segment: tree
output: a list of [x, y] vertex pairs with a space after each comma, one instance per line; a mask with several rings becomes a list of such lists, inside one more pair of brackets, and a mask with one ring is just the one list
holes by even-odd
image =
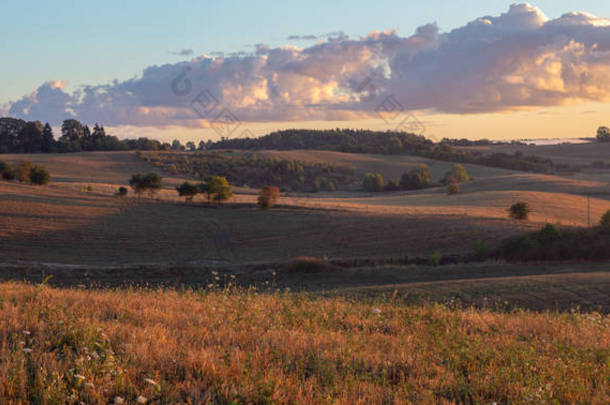
[[184, 151], [185, 149], [185, 148], [178, 139], [174, 139], [171, 145], [171, 149], [175, 151]]
[[450, 171], [446, 173], [443, 180], [444, 184], [449, 184], [453, 178], [453, 180], [458, 183], [466, 182], [470, 179], [466, 170], [461, 164], [455, 164]]
[[47, 123], [46, 123], [43, 129], [42, 134], [42, 139], [41, 152], [46, 153], [52, 152], [54, 150], [55, 146], [55, 142], [53, 132], [51, 126]]
[[262, 188], [259, 194], [258, 201], [258, 206], [264, 209], [272, 208], [275, 203], [279, 200], [280, 196], [280, 191], [278, 187], [270, 186], [266, 186]]
[[28, 122], [23, 128], [19, 134], [19, 142], [18, 151], [26, 153], [36, 153], [41, 152], [42, 148], [43, 140], [43, 125], [38, 121], [33, 122]]
[[155, 173], [150, 173], [146, 174], [142, 173], [137, 174], [132, 176], [132, 177], [129, 181], [129, 185], [133, 188], [136, 194], [140, 195], [145, 192], [148, 192], [151, 198], [158, 191], [162, 188], [162, 177]]
[[193, 200], [194, 197], [199, 193], [200, 193], [200, 188], [195, 184], [189, 182], [185, 182], [175, 188], [178, 191], [179, 195], [185, 197], [185, 203]]
[[601, 227], [605, 229], [609, 229], [610, 231], [610, 210], [608, 210], [601, 218], [600, 223]]
[[517, 220], [527, 220], [531, 211], [528, 202], [518, 202], [510, 206], [509, 210], [509, 218]]
[[202, 151], [206, 149], [206, 143], [202, 140], [201, 140], [198, 145], [198, 146], [197, 150]]
[[33, 167], [33, 163], [31, 161], [27, 160], [21, 160], [21, 162], [16, 166], [14, 171], [15, 177], [18, 181], [23, 182], [29, 182], [30, 180], [30, 172]]
[[363, 189], [368, 192], [379, 192], [383, 191], [384, 187], [383, 177], [379, 174], [373, 173], [366, 173], [363, 179]]
[[196, 147], [194, 142], [190, 141], [188, 143], [187, 141], [186, 147], [189, 152], [192, 152], [196, 150]]
[[403, 143], [398, 137], [394, 136], [390, 139], [387, 149], [387, 153], [390, 154], [399, 154], [401, 153], [403, 148]]
[[391, 192], [400, 190], [400, 184], [398, 180], [389, 180], [384, 187], [384, 191]]
[[48, 171], [44, 167], [40, 165], [36, 165], [31, 168], [29, 175], [29, 180], [31, 184], [38, 185], [45, 185], [49, 183], [50, 179], [50, 175]]
[[607, 126], [602, 126], [598, 128], [597, 133], [597, 138], [598, 142], [610, 142], [610, 130]]
[[127, 195], [128, 193], [128, 191], [126, 187], [120, 186], [116, 194], [121, 197], [123, 197]]
[[206, 193], [208, 196], [208, 200], [213, 199], [214, 201], [219, 203], [230, 199], [233, 195], [232, 188], [229, 184], [226, 178], [221, 176], [211, 176], [206, 179], [207, 187]]
[[69, 152], [74, 152], [82, 150], [83, 145], [83, 141], [85, 137], [86, 133], [85, 126], [77, 120], [72, 119], [68, 119], [63, 121], [61, 129], [62, 131], [62, 135], [59, 140], [61, 144], [61, 150]]
[[454, 195], [459, 193], [460, 191], [459, 183], [454, 179], [453, 178], [449, 180], [447, 184], [446, 189], [448, 195]]
[[419, 189], [427, 187], [431, 181], [431, 176], [429, 168], [426, 164], [419, 164], [414, 166], [410, 171], [406, 173], [401, 177], [400, 182], [401, 187], [408, 190], [415, 189]]

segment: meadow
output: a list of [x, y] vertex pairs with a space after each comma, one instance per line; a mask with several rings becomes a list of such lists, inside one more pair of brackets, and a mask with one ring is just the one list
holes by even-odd
[[326, 298], [271, 289], [266, 291], [214, 286], [214, 277], [209, 288], [194, 291], [158, 290], [93, 290], [61, 289], [10, 282], [2, 284], [0, 306], [0, 396], [10, 403], [214, 403], [223, 404], [256, 403], [579, 403], [601, 404], [610, 402], [610, 319], [597, 313], [536, 313], [520, 310], [504, 313], [472, 309], [458, 310], [442, 305], [405, 306], [396, 304], [391, 297], [364, 302], [338, 298]]

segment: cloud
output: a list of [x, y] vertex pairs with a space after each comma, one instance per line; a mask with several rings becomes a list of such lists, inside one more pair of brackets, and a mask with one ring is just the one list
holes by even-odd
[[291, 35], [287, 37], [287, 40], [292, 41], [307, 41], [316, 40], [318, 37], [314, 35]]
[[181, 56], [189, 56], [193, 55], [194, 51], [193, 50], [189, 48], [190, 49], [183, 49], [179, 51], [171, 51], [170, 53], [174, 55]]
[[484, 16], [446, 33], [441, 33], [435, 24], [420, 26], [411, 36], [401, 37], [394, 31], [376, 31], [357, 39], [351, 39], [341, 32], [325, 35], [324, 39], [309, 47], [287, 46], [273, 48], [259, 44], [249, 53], [202, 55], [183, 62], [149, 67], [137, 78], [100, 85], [85, 86], [70, 94], [54, 82], [45, 83], [32, 94], [12, 103], [9, 113], [23, 118], [48, 120], [56, 123], [67, 116], [74, 116], [89, 122], [99, 121], [109, 125], [168, 125], [207, 127], [227, 117], [243, 121], [344, 120], [374, 117], [387, 97], [392, 96], [406, 109], [424, 109], [444, 113], [480, 113], [559, 105], [584, 101], [604, 101], [610, 99], [610, 21], [582, 12], [566, 14], [556, 19], [550, 19], [539, 9], [528, 4], [518, 4], [499, 16]]

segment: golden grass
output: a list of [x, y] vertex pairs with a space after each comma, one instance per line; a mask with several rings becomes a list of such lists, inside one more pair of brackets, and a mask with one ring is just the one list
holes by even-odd
[[602, 404], [610, 402], [610, 318], [597, 314], [562, 314], [518, 312], [503, 314], [477, 310], [452, 310], [442, 306], [401, 306], [390, 299], [366, 304], [338, 298], [317, 298], [300, 294], [210, 290], [198, 292], [116, 290], [112, 291], [84, 291], [5, 283], [0, 288], [0, 401], [9, 404], [36, 403], [111, 403], [118, 396], [133, 404], [140, 395], [156, 403], [410, 403], [581, 403]]

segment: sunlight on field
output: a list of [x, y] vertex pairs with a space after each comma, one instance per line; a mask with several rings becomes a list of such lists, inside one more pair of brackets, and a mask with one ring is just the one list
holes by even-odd
[[610, 399], [608, 380], [610, 376], [610, 318], [597, 314], [562, 314], [518, 312], [502, 314], [480, 310], [454, 310], [441, 306], [408, 307], [394, 304], [391, 298], [366, 304], [350, 302], [340, 298], [314, 298], [299, 294], [220, 290], [214, 287], [202, 292], [144, 291], [83, 291], [5, 283], [1, 285], [0, 328], [0, 397], [20, 402], [65, 402], [110, 403], [118, 397], [132, 403], [140, 396], [152, 401], [166, 402], [271, 403], [341, 403], [370, 402], [451, 403], [457, 402], [536, 403], [607, 403]]

